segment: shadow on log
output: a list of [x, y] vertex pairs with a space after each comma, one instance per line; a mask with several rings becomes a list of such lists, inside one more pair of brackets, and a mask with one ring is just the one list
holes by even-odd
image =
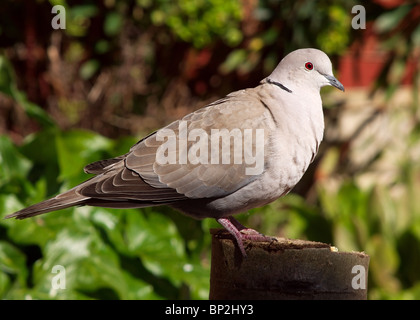
[[365, 300], [367, 296], [367, 281], [369, 261], [369, 256], [363, 253], [355, 252], [338, 252], [336, 248], [324, 243], [280, 238], [272, 242], [244, 242], [248, 257], [243, 257], [232, 236], [225, 229], [212, 229], [212, 246], [210, 292], [209, 298], [213, 300], [226, 299], [254, 300], [271, 299], [344, 299]]

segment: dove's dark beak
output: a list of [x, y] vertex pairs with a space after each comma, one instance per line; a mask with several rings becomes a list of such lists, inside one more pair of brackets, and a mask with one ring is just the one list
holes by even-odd
[[344, 92], [345, 91], [344, 87], [334, 76], [328, 75], [324, 75], [325, 77], [328, 81], [330, 85], [335, 87]]

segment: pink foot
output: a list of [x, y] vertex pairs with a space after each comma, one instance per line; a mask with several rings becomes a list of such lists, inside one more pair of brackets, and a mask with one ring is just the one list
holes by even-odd
[[266, 236], [253, 229], [248, 228], [244, 227], [241, 223], [232, 217], [225, 218], [221, 218], [216, 220], [235, 237], [240, 250], [243, 256], [246, 257], [247, 255], [244, 248], [243, 244], [243, 240], [247, 240], [259, 242], [266, 242], [277, 241], [275, 238]]

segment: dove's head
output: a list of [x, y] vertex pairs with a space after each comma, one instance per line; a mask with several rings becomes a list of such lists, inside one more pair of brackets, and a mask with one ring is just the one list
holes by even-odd
[[302, 87], [310, 89], [315, 89], [319, 90], [321, 87], [329, 85], [344, 91], [344, 86], [334, 77], [332, 69], [332, 64], [328, 56], [323, 51], [316, 49], [309, 48], [305, 49], [300, 49], [292, 52], [283, 58], [277, 67], [267, 79], [267, 81], [276, 82], [292, 90], [297, 87]]

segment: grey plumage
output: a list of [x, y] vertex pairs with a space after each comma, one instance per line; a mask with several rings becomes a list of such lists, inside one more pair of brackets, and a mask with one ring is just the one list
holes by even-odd
[[[256, 207], [264, 205], [289, 192], [300, 179], [315, 156], [323, 136], [324, 125], [320, 92], [321, 86], [332, 85], [344, 91], [343, 86], [333, 77], [331, 62], [324, 52], [314, 49], [302, 49], [293, 52], [285, 57], [273, 72], [256, 87], [234, 92], [174, 122], [141, 140], [126, 154], [113, 159], [103, 160], [87, 165], [84, 172], [96, 174], [96, 176], [62, 194], [9, 215], [5, 217], [22, 219], [73, 206], [87, 205], [116, 208], [137, 208], [159, 205], [169, 205], [192, 217], [200, 219], [208, 217], [215, 218], [234, 235], [244, 256], [243, 239], [258, 239], [253, 232], [251, 237], [242, 226], [233, 220], [232, 215]], [[186, 139], [180, 131], [183, 124], [189, 132], [195, 129], [210, 136], [215, 129], [242, 132], [248, 129], [261, 129], [265, 136], [259, 140], [255, 137], [249, 143], [249, 154], [257, 157], [257, 151], [263, 147], [264, 154], [262, 171], [256, 174], [248, 174], [244, 151], [241, 162], [234, 158], [234, 144], [229, 145], [230, 161], [222, 163], [222, 146], [206, 145], [210, 154], [216, 154], [220, 162], [182, 163], [179, 149], [175, 153], [176, 163], [162, 163], [156, 158], [165, 141], [159, 135], [169, 130], [175, 134], [179, 146], [182, 140], [188, 151], [198, 146], [199, 139]]]

